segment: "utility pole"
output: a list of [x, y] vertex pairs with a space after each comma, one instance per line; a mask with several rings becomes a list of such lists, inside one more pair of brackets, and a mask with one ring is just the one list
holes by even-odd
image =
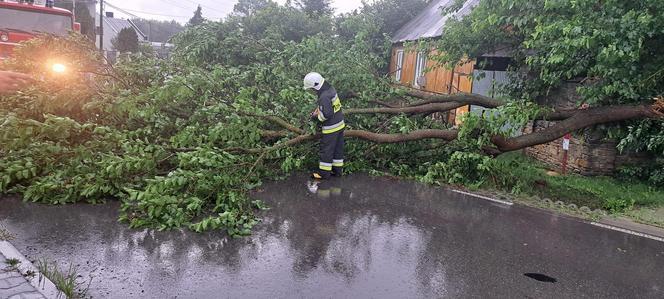
[[104, 9], [104, 0], [100, 0], [100, 25], [99, 29], [100, 41], [99, 46], [100, 44], [100, 50], [102, 53], [103, 56], [104, 47], [103, 44], [103, 29]]

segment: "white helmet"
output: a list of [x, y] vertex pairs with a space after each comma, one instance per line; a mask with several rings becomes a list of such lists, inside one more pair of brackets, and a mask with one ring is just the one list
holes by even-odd
[[303, 85], [305, 90], [310, 89], [320, 90], [325, 80], [324, 79], [319, 73], [315, 72], [310, 72], [312, 73], [309, 73], [305, 76], [303, 81], [304, 85]]

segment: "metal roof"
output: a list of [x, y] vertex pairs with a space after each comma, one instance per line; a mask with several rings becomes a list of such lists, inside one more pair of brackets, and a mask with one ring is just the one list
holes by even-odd
[[442, 14], [442, 8], [454, 4], [455, 0], [433, 0], [430, 4], [413, 19], [407, 23], [397, 31], [392, 39], [392, 43], [419, 40], [417, 39], [437, 37], [442, 35], [445, 24], [448, 19], [462, 17], [468, 14], [479, 2], [479, 0], [466, 0], [461, 9], [444, 16]]

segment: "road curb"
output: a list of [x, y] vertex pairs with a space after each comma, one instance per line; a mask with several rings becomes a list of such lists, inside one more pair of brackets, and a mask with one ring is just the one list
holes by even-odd
[[47, 299], [53, 299], [66, 298], [47, 277], [42, 274], [39, 270], [8, 241], [0, 241], [0, 252], [6, 259], [16, 259], [20, 261], [20, 263], [17, 267], [20, 274], [25, 275], [30, 271], [31, 273], [35, 273], [35, 277], [26, 279], [32, 286]]

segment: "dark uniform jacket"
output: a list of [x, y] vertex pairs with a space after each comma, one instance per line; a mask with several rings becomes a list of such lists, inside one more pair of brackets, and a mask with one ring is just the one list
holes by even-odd
[[318, 115], [318, 119], [322, 124], [322, 130], [323, 134], [329, 134], [337, 132], [345, 128], [344, 117], [341, 107], [341, 102], [335, 89], [331, 85], [326, 82], [324, 82], [320, 90], [317, 91], [318, 97], [318, 107], [319, 111]]

